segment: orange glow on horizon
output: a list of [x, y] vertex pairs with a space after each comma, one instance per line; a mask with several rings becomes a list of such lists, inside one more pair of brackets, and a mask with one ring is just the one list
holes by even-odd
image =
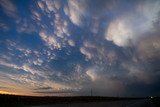
[[46, 96], [42, 94], [43, 95], [39, 94], [33, 94], [29, 93], [31, 94], [27, 93], [29, 94], [18, 93], [5, 91], [0, 90], [0, 94], [13, 95], [28, 96]]
[[14, 95], [18, 95], [27, 96], [31, 96], [33, 95], [27, 94], [25, 94], [13, 92], [4, 91], [0, 91], [0, 95], [1, 94]]
[[15, 95], [19, 95], [17, 93], [4, 91], [0, 91], [0, 94], [6, 94]]

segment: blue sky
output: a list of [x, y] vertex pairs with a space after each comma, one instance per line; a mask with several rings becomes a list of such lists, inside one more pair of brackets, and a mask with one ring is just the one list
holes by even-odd
[[0, 93], [8, 93], [24, 95], [57, 95], [90, 95], [90, 90], [92, 89], [94, 95], [117, 96], [141, 96], [160, 95], [160, 78], [160, 29], [160, 0], [153, 0], [155, 1], [146, 0], [138, 1], [140, 0], [0, 0]]

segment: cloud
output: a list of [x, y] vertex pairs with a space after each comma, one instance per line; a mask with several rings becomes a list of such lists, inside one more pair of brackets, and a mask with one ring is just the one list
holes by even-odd
[[[96, 20], [98, 19], [98, 20], [103, 17], [113, 9], [118, 7], [119, 2], [115, 0], [103, 1], [105, 0], [93, 0], [95, 1], [89, 0], [68, 0], [68, 5], [65, 6], [64, 9], [65, 14], [69, 17], [73, 24], [74, 24], [80, 27], [89, 26], [92, 22], [93, 25], [93, 27], [91, 31], [94, 33], [98, 32], [97, 29], [98, 29], [97, 27], [99, 26]], [[95, 21], [95, 24], [93, 24], [94, 23]]]
[[0, 61], [0, 65], [1, 65], [12, 68], [20, 70], [20, 69], [24, 69], [23, 68], [14, 64], [8, 63], [1, 59]]
[[81, 26], [83, 25], [83, 21], [85, 20], [85, 12], [86, 8], [85, 5], [86, 7], [86, 2], [83, 0], [79, 1], [69, 0], [68, 3], [68, 7], [65, 7], [65, 11], [69, 17], [72, 22], [76, 25]]
[[0, 86], [0, 89], [7, 89], [9, 87], [6, 87]]
[[155, 81], [155, 75], [157, 74], [155, 74], [150, 71], [149, 71], [146, 69], [144, 64], [138, 63], [128, 63], [130, 62], [126, 63], [128, 62], [124, 63], [123, 64], [122, 66], [127, 70], [128, 74], [126, 75], [128, 75], [128, 79], [135, 82], [138, 81], [139, 82], [143, 82], [147, 84], [149, 84]]
[[37, 93], [50, 94], [69, 94], [74, 92], [70, 91], [64, 90], [66, 91], [36, 91], [33, 93]]
[[15, 18], [17, 18], [17, 9], [15, 5], [9, 0], [1, 0], [0, 4], [3, 8], [3, 11], [9, 16]]
[[87, 86], [83, 85], [85, 86], [81, 89], [83, 90], [84, 89], [92, 88], [93, 91], [95, 95], [111, 95], [108, 93], [112, 93], [113, 96], [113, 93], [118, 94], [114, 92], [117, 92], [119, 89], [119, 93], [120, 91], [122, 94], [125, 89], [125, 84], [124, 86], [123, 81], [115, 78], [111, 78], [113, 77], [109, 74], [104, 74], [103, 70], [102, 70], [97, 66], [93, 66], [95, 67], [92, 67], [86, 70], [86, 74], [90, 79], [91, 80], [90, 83], [87, 84], [91, 84]]
[[84, 48], [86, 47], [81, 47], [80, 50], [81, 53], [85, 55], [86, 55], [87, 59], [91, 59], [93, 57], [92, 53], [89, 52], [88, 49]]
[[66, 20], [62, 20], [60, 14], [55, 14], [54, 25], [54, 29], [55, 27], [54, 35], [55, 33], [57, 37], [64, 39], [71, 35], [70, 32], [69, 26], [69, 22]]
[[105, 38], [110, 41], [114, 41], [112, 42], [117, 45], [122, 47], [131, 46], [135, 44], [137, 39], [142, 35], [143, 35], [143, 33], [147, 31], [152, 27], [147, 25], [148, 21], [144, 21], [142, 17], [144, 16], [140, 16], [140, 18], [138, 15], [134, 14], [134, 16], [131, 16], [127, 14], [128, 15], [122, 16], [124, 17], [119, 17], [110, 23], [108, 28], [107, 29], [106, 33]]
[[[10, 75], [6, 73], [4, 73], [0, 71], [0, 82], [2, 86], [7, 87], [6, 89], [1, 89], [1, 91], [7, 91], [9, 93], [13, 93], [19, 95], [31, 95], [32, 93], [30, 91], [28, 86], [27, 85], [26, 83], [25, 85], [18, 83], [20, 82], [17, 82], [13, 79], [12, 79]], [[16, 80], [19, 80], [19, 78], [16, 78]], [[14, 75], [16, 74], [12, 74], [12, 76]]]
[[88, 69], [86, 72], [86, 73], [91, 79], [93, 81], [97, 80], [99, 77], [96, 70], [94, 69]]
[[[47, 6], [47, 7], [50, 12], [54, 11], [53, 12], [55, 13], [60, 9], [61, 5], [60, 1], [61, 2], [60, 0], [49, 1], [47, 0], [45, 1]], [[41, 7], [42, 7], [42, 6], [41, 5]]]
[[[48, 79], [50, 78], [46, 78], [44, 79], [35, 74], [34, 75], [32, 74], [9, 74], [5, 73], [5, 75], [0, 72], [1, 75], [0, 78], [1, 85], [8, 87], [9, 84], [9, 87], [12, 87], [12, 88], [8, 88], [11, 89], [12, 89], [12, 91], [10, 90], [8, 91], [11, 92], [13, 91], [14, 86], [15, 90], [14, 89], [15, 93], [16, 91], [20, 90], [18, 94], [28, 95], [29, 92], [29, 95], [43, 95], [46, 93], [40, 94], [40, 93], [44, 91], [45, 92], [47, 92], [47, 90], [51, 92], [52, 90], [52, 94], [54, 92], [67, 94], [68, 89], [69, 90], [73, 90], [71, 89], [75, 90], [75, 89], [69, 86], [66, 85], [68, 84], [61, 83], [57, 81], [52, 81]], [[5, 83], [6, 85], [3, 84]]]
[[125, 19], [124, 20], [124, 21], [119, 19], [115, 21], [110, 23], [109, 28], [108, 26], [106, 37], [107, 40], [112, 41], [119, 46], [125, 46], [129, 44], [130, 43], [130, 39], [133, 39], [131, 38], [133, 35], [133, 31], [132, 33], [131, 29], [129, 29], [127, 25], [129, 25], [124, 23]]
[[33, 65], [40, 66], [44, 64], [45, 62], [49, 62], [48, 63], [53, 60], [56, 59], [56, 54], [53, 52], [51, 52], [51, 49], [46, 49], [42, 48], [41, 52], [39, 49], [32, 49], [29, 47], [19, 45], [15, 42], [7, 40], [9, 41], [7, 41], [8, 47], [7, 46], [8, 50], [10, 50], [8, 57], [6, 57], [3, 55], [5, 58], [6, 59], [10, 58], [11, 61], [15, 61], [16, 59], [11, 57], [15, 56], [14, 53], [14, 52], [18, 52], [19, 54], [17, 56], [18, 60], [20, 59], [22, 60], [18, 61], [19, 65], [22, 65], [24, 62], [24, 64]]
[[92, 21], [93, 19], [91, 26], [90, 30], [91, 30], [92, 33], [97, 34], [99, 32], [100, 22], [98, 18], [93, 18]]
[[[55, 0], [51, 1], [47, 0], [40, 0], [38, 1], [34, 1], [30, 6], [27, 2], [26, 6], [31, 7], [27, 11], [27, 17], [24, 18], [22, 12], [22, 17], [12, 25], [16, 24], [15, 28], [7, 30], [7, 24], [2, 22], [0, 26], [5, 34], [0, 40], [0, 64], [0, 82], [2, 86], [11, 88], [18, 92], [21, 89], [16, 89], [19, 87], [26, 91], [29, 95], [87, 95], [91, 88], [92, 88], [94, 95], [113, 95], [117, 96], [121, 92], [123, 96], [126, 91], [130, 94], [130, 90], [126, 90], [135, 84], [144, 84], [141, 86], [146, 86], [151, 85], [151, 88], [155, 87], [158, 83], [160, 74], [159, 71], [159, 61], [160, 51], [159, 24], [158, 14], [159, 10], [159, 1], [132, 1], [132, 5], [129, 1], [106, 0], [108, 1], [100, 0], [69, 0], [65, 1], [61, 0]], [[1, 1], [0, 5], [5, 13], [11, 17], [13, 17], [11, 14], [17, 15], [17, 10], [19, 6], [19, 2], [16, 6], [9, 0]], [[22, 36], [23, 33], [31, 36]], [[9, 5], [11, 5], [12, 11], [9, 6]]]
[[102, 38], [98, 37], [97, 38], [91, 39], [86, 39], [83, 41], [83, 45], [84, 46], [80, 47], [80, 52], [84, 55], [86, 56], [86, 60], [88, 60], [92, 62], [94, 64], [101, 66], [103, 69], [104, 67], [104, 70], [108, 67], [113, 65], [114, 66], [121, 56], [118, 55], [118, 51], [113, 48], [110, 48], [110, 46], [102, 44], [98, 41], [102, 41]]
[[[131, 11], [133, 12], [127, 11], [123, 14], [119, 16], [118, 16], [112, 21], [110, 23], [106, 30], [105, 36], [106, 40], [111, 41], [113, 41], [113, 43], [121, 47], [125, 47], [134, 45], [136, 44], [138, 39], [146, 35], [143, 33], [145, 33], [149, 31], [153, 31], [153, 22], [155, 21], [155, 17], [157, 17], [157, 16], [160, 11], [160, 10], [157, 4], [159, 4], [160, 2], [158, 1], [152, 2], [152, 3], [149, 1], [145, 1], [142, 3], [137, 3], [134, 10]], [[153, 7], [155, 8], [152, 8]]]
[[41, 66], [43, 62], [44, 61], [38, 58], [36, 61], [33, 61], [33, 64]]
[[96, 43], [92, 43], [94, 42], [88, 40], [88, 42], [86, 39], [84, 42], [83, 40], [83, 45], [84, 46], [80, 47], [80, 52], [86, 56], [86, 58], [90, 60], [95, 57], [95, 53], [94, 53], [97, 48]]
[[158, 68], [159, 62], [159, 54], [160, 56], [159, 49], [160, 51], [159, 42], [160, 38], [159, 37], [159, 31], [156, 31], [156, 29], [153, 33], [153, 31], [146, 34], [145, 35], [145, 36], [139, 39], [137, 43], [133, 49], [134, 49], [134, 51], [132, 50], [133, 53], [131, 53], [131, 59], [128, 59], [128, 62], [124, 61], [122, 65], [126, 70], [128, 72], [127, 74], [130, 80], [134, 81], [143, 82], [147, 84], [152, 84], [159, 80], [157, 79], [160, 75], [159, 74], [159, 66]]
[[46, 44], [47, 45], [52, 49], [60, 49], [61, 48], [61, 44], [58, 42], [57, 38], [53, 35], [48, 35], [45, 31], [41, 31], [39, 34], [42, 39]]
[[38, 5], [40, 9], [44, 11], [44, 9], [45, 7], [43, 2], [42, 1], [38, 1], [37, 4]]
[[9, 30], [10, 29], [8, 25], [2, 22], [0, 22], [0, 26], [1, 30], [5, 31], [5, 32]]
[[38, 88], [33, 89], [35, 90], [49, 90], [53, 88], [51, 87], [40, 87]]
[[17, 21], [17, 32], [22, 33], [29, 33], [27, 34], [33, 33], [37, 31], [35, 25], [34, 27], [34, 23], [33, 25], [30, 21], [26, 19], [22, 19], [22, 20]]
[[68, 44], [71, 46], [75, 46], [75, 42], [72, 40], [68, 40]]
[[150, 35], [146, 38], [142, 38], [141, 41], [140, 40], [136, 46], [137, 46], [137, 53], [139, 54], [139, 58], [144, 61], [152, 60], [154, 59], [155, 61], [155, 59], [159, 60], [157, 59], [160, 55], [160, 51], [159, 53], [160, 47], [160, 41], [159, 32], [156, 32], [149, 34]]
[[22, 65], [18, 65], [13, 63], [12, 64], [10, 60], [10, 62], [5, 60], [6, 59], [0, 59], [0, 65], [13, 69], [20, 71], [22, 74], [22, 71], [20, 70], [22, 70], [29, 73], [34, 74], [32, 75], [36, 74], [40, 76], [45, 77], [45, 74], [40, 70], [33, 68], [35, 67], [30, 66], [27, 64], [23, 63]]
[[43, 20], [42, 19], [42, 17], [40, 13], [36, 11], [32, 11], [33, 16], [31, 17], [34, 19], [37, 21]]
[[[63, 47], [66, 47], [66, 45], [68, 41], [69, 37], [71, 34], [70, 28], [70, 24], [68, 20], [64, 18], [63, 17], [63, 16], [60, 9], [62, 5], [61, 1], [57, 0], [51, 1], [45, 0], [47, 1], [38, 1], [38, 5], [41, 9], [43, 11], [42, 13], [38, 12], [38, 14], [34, 12], [33, 13], [35, 14], [34, 17], [42, 20], [39, 20], [35, 19], [37, 23], [37, 24], [40, 28], [39, 34], [41, 38], [49, 48], [53, 50], [54, 49], [59, 49]], [[39, 18], [39, 16], [43, 16], [44, 14], [48, 20], [48, 23], [44, 23], [44, 17]], [[73, 45], [73, 41], [72, 44], [70, 45]]]

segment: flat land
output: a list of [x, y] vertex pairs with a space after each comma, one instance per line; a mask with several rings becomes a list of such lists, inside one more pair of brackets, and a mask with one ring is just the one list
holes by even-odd
[[67, 97], [44, 97], [26, 96], [25, 96], [7, 95], [0, 95], [0, 107], [160, 107], [160, 99], [159, 97], [149, 98], [133, 98], [115, 97], [110, 97], [92, 96], [85, 96]]

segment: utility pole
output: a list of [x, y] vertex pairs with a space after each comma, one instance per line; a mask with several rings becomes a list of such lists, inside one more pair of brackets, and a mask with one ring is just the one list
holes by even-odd
[[91, 96], [93, 96], [92, 87], [91, 89]]

